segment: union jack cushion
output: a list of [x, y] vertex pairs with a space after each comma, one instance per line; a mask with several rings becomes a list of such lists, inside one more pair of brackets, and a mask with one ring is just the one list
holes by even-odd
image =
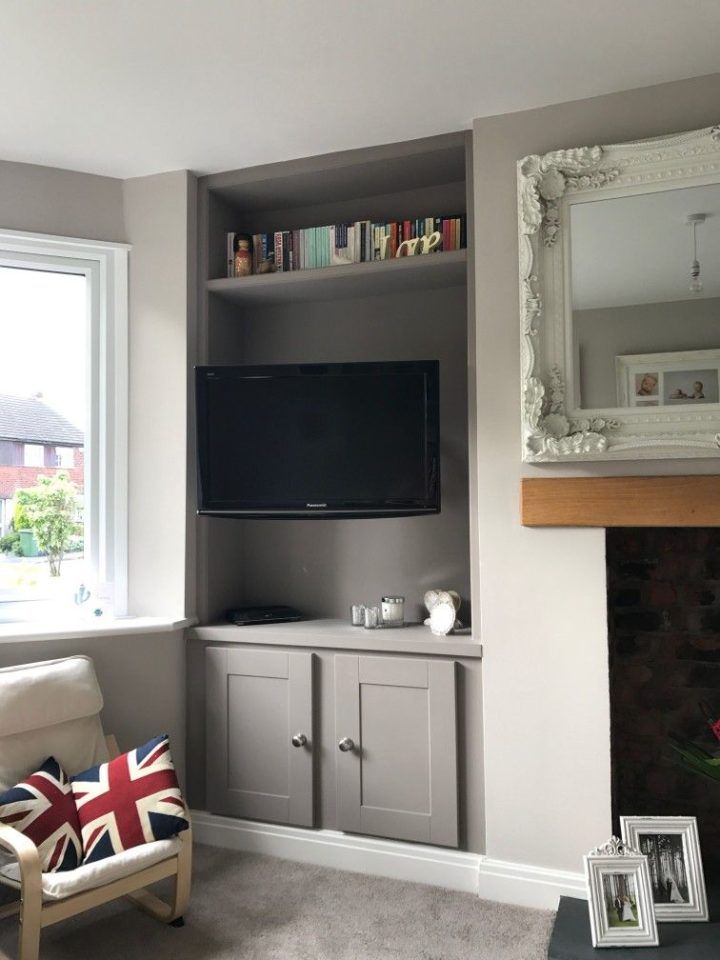
[[0, 795], [0, 823], [10, 825], [33, 841], [39, 850], [42, 872], [55, 872], [76, 869], [82, 858], [82, 846], [79, 821], [69, 778], [56, 760], [50, 756], [39, 770], [24, 781]]
[[174, 836], [189, 826], [183, 801], [170, 753], [168, 735], [162, 735], [135, 749], [108, 762], [96, 766], [72, 778], [72, 787], [80, 823], [84, 855], [83, 863], [95, 862], [146, 843]]

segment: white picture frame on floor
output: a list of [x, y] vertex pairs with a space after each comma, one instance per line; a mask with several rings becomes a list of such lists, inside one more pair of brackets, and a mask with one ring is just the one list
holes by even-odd
[[659, 942], [657, 924], [653, 903], [648, 862], [645, 856], [616, 837], [612, 838], [584, 857], [592, 943], [593, 947], [626, 947], [657, 946]]
[[664, 922], [709, 921], [709, 912], [696, 817], [686, 816], [665, 817], [651, 816], [624, 816], [620, 818], [622, 838], [627, 845], [638, 850], [648, 858], [651, 891], [657, 919]]

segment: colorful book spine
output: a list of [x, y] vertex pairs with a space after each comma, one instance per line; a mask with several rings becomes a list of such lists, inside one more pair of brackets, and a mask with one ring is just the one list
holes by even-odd
[[227, 264], [226, 262], [227, 277], [234, 277], [234, 257], [233, 252], [235, 232], [228, 232], [226, 238], [226, 256]]
[[[404, 241], [419, 239], [439, 232], [442, 241], [432, 252], [460, 250], [466, 247], [466, 220], [464, 216], [444, 217], [429, 217], [381, 222], [364, 220], [323, 226], [256, 234], [252, 238], [253, 271], [257, 273], [294, 271], [394, 258]], [[234, 249], [238, 233], [228, 232], [227, 237], [227, 276], [234, 277]]]
[[283, 272], [282, 232], [277, 230], [274, 234], [274, 258], [275, 268], [277, 272]]

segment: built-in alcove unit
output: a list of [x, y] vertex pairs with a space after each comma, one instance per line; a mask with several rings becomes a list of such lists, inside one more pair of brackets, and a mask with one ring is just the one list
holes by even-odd
[[[319, 826], [482, 851], [480, 640], [476, 633], [437, 639], [423, 626], [373, 632], [347, 626], [351, 602], [374, 602], [389, 593], [406, 596], [406, 620], [421, 621], [423, 592], [435, 586], [458, 590], [463, 599], [461, 616], [468, 625], [478, 580], [474, 523], [474, 305], [472, 293], [472, 236], [471, 137], [461, 133], [201, 177], [198, 195], [198, 362], [215, 364], [419, 360], [440, 361], [442, 511], [438, 515], [387, 519], [238, 520], [198, 517], [198, 627], [191, 631], [189, 646], [189, 792], [191, 803], [214, 813], [307, 826]], [[246, 278], [227, 278], [227, 233], [290, 230], [365, 219], [383, 221], [466, 215], [468, 249]], [[308, 618], [299, 624], [237, 628], [223, 623], [226, 608], [249, 604], [291, 604]]]
[[393, 220], [468, 213], [467, 136], [454, 135], [214, 175], [199, 180], [201, 361], [215, 364], [325, 362], [439, 359], [441, 383], [442, 513], [431, 517], [372, 520], [200, 520], [201, 543], [199, 605], [202, 622], [218, 620], [227, 608], [239, 604], [288, 603], [312, 618], [345, 617], [350, 604], [394, 592], [407, 596], [411, 619], [420, 619], [422, 594], [430, 587], [456, 588], [465, 601], [464, 618], [469, 619], [470, 563], [468, 420], [468, 334], [469, 330], [467, 262], [471, 249], [382, 261], [241, 278], [227, 278], [227, 231], [253, 233], [295, 229], [360, 219]]

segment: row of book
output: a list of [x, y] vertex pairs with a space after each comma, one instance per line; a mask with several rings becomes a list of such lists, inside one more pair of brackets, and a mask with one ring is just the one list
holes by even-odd
[[255, 234], [230, 233], [227, 238], [228, 260], [228, 277], [243, 276], [249, 273], [248, 265], [238, 258], [238, 250], [249, 248], [252, 258], [252, 272], [256, 274], [300, 270], [395, 258], [401, 256], [462, 249], [466, 246], [466, 224], [464, 216], [456, 216], [385, 222], [361, 221], [302, 229]]

